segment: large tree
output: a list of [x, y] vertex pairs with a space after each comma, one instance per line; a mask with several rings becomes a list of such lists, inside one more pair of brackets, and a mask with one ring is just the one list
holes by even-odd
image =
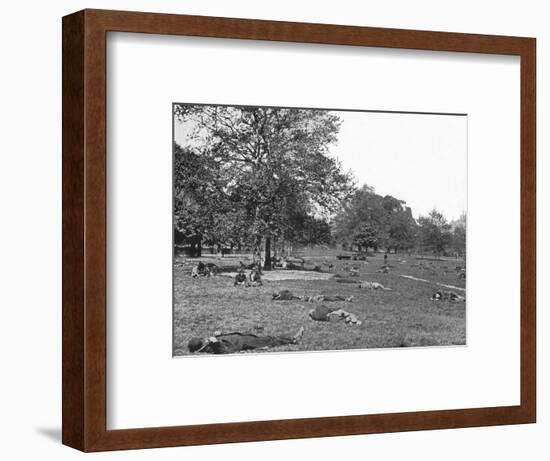
[[215, 216], [221, 209], [221, 203], [218, 199], [222, 194], [212, 169], [213, 165], [202, 157], [188, 148], [182, 148], [174, 143], [174, 230], [176, 241], [183, 241], [191, 245], [191, 256], [201, 256], [201, 243], [213, 237], [212, 233]]
[[[214, 183], [222, 186], [217, 192], [222, 203], [229, 204], [232, 210], [242, 210], [242, 218], [254, 239], [257, 250], [263, 242], [265, 246], [265, 268], [271, 268], [271, 246], [273, 238], [284, 238], [290, 234], [294, 227], [297, 215], [313, 217], [327, 215], [335, 210], [337, 205], [349, 191], [351, 186], [351, 176], [344, 172], [339, 162], [329, 155], [329, 146], [336, 141], [340, 123], [339, 118], [330, 111], [274, 108], [175, 105], [175, 113], [179, 123], [185, 123], [189, 131], [188, 145], [208, 167]], [[207, 206], [206, 211], [212, 216], [211, 209]], [[210, 219], [203, 214], [202, 219]]]
[[359, 251], [367, 250], [372, 247], [375, 251], [378, 250], [379, 244], [378, 234], [377, 230], [373, 225], [365, 223], [360, 226], [359, 230], [355, 234], [352, 243], [357, 246]]
[[367, 247], [376, 249], [380, 247], [395, 251], [413, 248], [416, 231], [416, 223], [412, 215], [410, 208], [405, 206], [405, 202], [389, 195], [383, 196], [376, 194], [373, 188], [366, 185], [356, 191], [348, 202], [336, 217], [334, 229], [336, 239], [344, 243], [357, 246], [360, 251]]
[[334, 231], [336, 240], [341, 242], [346, 245], [355, 244], [355, 236], [363, 232], [364, 227], [369, 225], [370, 231], [374, 233], [379, 246], [384, 236], [384, 218], [385, 212], [382, 203], [382, 197], [376, 194], [373, 188], [365, 185], [355, 191], [348, 201], [344, 203], [342, 208], [335, 218]]
[[388, 230], [387, 248], [402, 252], [411, 250], [415, 246], [417, 233], [417, 224], [412, 215], [411, 207], [404, 207], [388, 216], [389, 221]]
[[420, 244], [421, 244], [423, 250], [429, 251], [438, 257], [445, 253], [451, 243], [452, 239], [451, 227], [444, 215], [435, 209], [433, 209], [428, 215], [420, 217], [418, 221], [419, 227]]

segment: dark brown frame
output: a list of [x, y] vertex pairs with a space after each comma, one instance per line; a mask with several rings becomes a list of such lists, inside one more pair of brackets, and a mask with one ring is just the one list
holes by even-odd
[[[63, 443], [83, 451], [96, 451], [314, 437], [527, 423], [536, 422], [536, 131], [535, 125], [536, 107], [535, 38], [481, 35], [238, 19], [98, 10], [83, 10], [63, 18], [63, 375]], [[521, 404], [517, 406], [315, 418], [119, 430], [106, 430], [106, 89], [106, 36], [108, 31], [179, 35], [425, 50], [513, 55], [521, 57]]]

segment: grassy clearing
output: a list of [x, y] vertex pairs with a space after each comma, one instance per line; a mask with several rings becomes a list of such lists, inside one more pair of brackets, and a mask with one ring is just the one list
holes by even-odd
[[[465, 345], [466, 334], [465, 315], [466, 307], [464, 302], [432, 302], [429, 297], [439, 288], [435, 282], [464, 287], [465, 281], [459, 279], [455, 270], [456, 261], [423, 261], [405, 256], [406, 263], [401, 264], [402, 257], [390, 255], [388, 262], [393, 267], [388, 274], [375, 273], [383, 264], [383, 256], [370, 257], [367, 263], [360, 261], [336, 261], [333, 255], [312, 255], [307, 257], [308, 262], [317, 264], [327, 260], [333, 263], [332, 274], [347, 275], [343, 270], [346, 265], [358, 267], [360, 274], [357, 280], [378, 281], [393, 291], [371, 291], [360, 289], [355, 284], [339, 283], [335, 279], [319, 280], [264, 280], [264, 287], [234, 287], [230, 277], [220, 275], [208, 278], [191, 279], [189, 261], [177, 262], [174, 268], [174, 355], [187, 355], [187, 341], [194, 336], [210, 336], [217, 330], [226, 333], [234, 331], [273, 335], [292, 335], [303, 325], [306, 331], [301, 344], [275, 348], [270, 351], [303, 351], [421, 346]], [[316, 304], [298, 301], [271, 301], [271, 294], [284, 289], [291, 290], [296, 296], [317, 294], [355, 296], [352, 303], [331, 303], [355, 314], [364, 323], [359, 326], [351, 326], [340, 323], [316, 322], [309, 319], [308, 312]], [[216, 259], [204, 258], [230, 270], [236, 260], [230, 258]], [[427, 283], [400, 277], [400, 275], [411, 275], [435, 283]]]

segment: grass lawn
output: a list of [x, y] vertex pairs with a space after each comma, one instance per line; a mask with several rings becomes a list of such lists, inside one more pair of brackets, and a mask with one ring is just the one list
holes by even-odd
[[[331, 273], [347, 276], [344, 267], [358, 266], [360, 274], [356, 280], [377, 281], [393, 291], [359, 289], [357, 284], [338, 283], [334, 277], [327, 280], [264, 280], [264, 287], [234, 287], [232, 278], [222, 275], [204, 278], [191, 279], [191, 261], [177, 262], [174, 267], [174, 355], [188, 355], [187, 344], [192, 336], [209, 337], [214, 331], [251, 333], [270, 335], [293, 335], [301, 326], [305, 326], [305, 334], [300, 344], [277, 347], [268, 351], [300, 351], [448, 345], [464, 345], [466, 341], [465, 302], [431, 302], [430, 298], [434, 291], [448, 289], [435, 284], [440, 283], [465, 288], [465, 281], [458, 278], [455, 267], [462, 263], [454, 260], [433, 261], [417, 259], [413, 256], [389, 255], [388, 264], [393, 267], [388, 274], [375, 273], [383, 264], [383, 255], [368, 258], [368, 263], [361, 261], [337, 261], [334, 254], [305, 256], [308, 264], [316, 264], [324, 261], [334, 263]], [[296, 301], [271, 301], [271, 294], [287, 288], [298, 296], [316, 294], [354, 296], [353, 302], [320, 303], [341, 307], [357, 316], [363, 323], [359, 326], [342, 323], [320, 322], [309, 319], [308, 312], [318, 304]], [[201, 258], [223, 267], [238, 264], [238, 260], [227, 258]], [[430, 283], [404, 278], [400, 275], [408, 275], [430, 281]], [[463, 295], [464, 291], [454, 290]]]

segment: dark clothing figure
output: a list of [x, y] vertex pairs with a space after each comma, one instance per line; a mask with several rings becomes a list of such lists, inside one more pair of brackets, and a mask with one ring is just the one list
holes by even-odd
[[311, 310], [309, 314], [311, 319], [318, 321], [328, 321], [328, 315], [332, 312], [337, 310], [339, 309], [335, 307], [333, 308], [327, 306], [321, 305], [312, 310]]
[[[191, 276], [194, 278], [201, 276], [208, 276], [208, 278], [211, 274], [211, 269], [201, 261], [197, 263], [197, 265], [193, 267]], [[216, 266], [211, 263], [208, 263], [214, 265], [212, 266]]]
[[261, 274], [259, 270], [258, 269], [254, 269], [250, 272], [249, 277], [250, 281], [253, 286], [262, 286], [263, 284], [262, 280], [261, 279]]
[[432, 295], [431, 300], [434, 301], [465, 301], [464, 297], [459, 295], [453, 291], [437, 291]]
[[331, 295], [314, 295], [312, 296], [304, 296], [300, 297], [300, 300], [313, 303], [314, 302], [352, 302], [354, 296], [346, 297], [339, 295], [329, 296]]
[[252, 334], [245, 334], [237, 332], [233, 333], [216, 335], [203, 342], [200, 338], [193, 338], [188, 345], [190, 352], [199, 352], [217, 354], [227, 354], [250, 350], [275, 347], [290, 344], [297, 344], [303, 335], [304, 330], [302, 326], [296, 335], [292, 337], [280, 336], [260, 336]]
[[309, 311], [309, 315], [312, 320], [326, 322], [338, 322], [342, 321], [348, 324], [357, 325], [361, 325], [362, 323], [355, 315], [340, 308], [332, 308], [322, 305]]
[[208, 275], [217, 275], [219, 268], [216, 264], [210, 262], [206, 264], [206, 270], [208, 271]]
[[239, 272], [235, 277], [234, 285], [236, 286], [239, 285], [246, 285], [246, 276], [244, 272]]
[[302, 296], [295, 296], [291, 291], [287, 290], [283, 290], [278, 293], [272, 294], [272, 300], [281, 301], [285, 301], [296, 300], [308, 302], [337, 302], [341, 301], [346, 302], [352, 302], [354, 296], [346, 297], [339, 295], [329, 296], [331, 295], [314, 295], [310, 296], [306, 295]]
[[294, 295], [291, 291], [287, 290], [283, 290], [278, 293], [274, 293], [272, 296], [272, 300], [279, 301], [283, 301], [298, 300], [302, 299], [299, 297]]

